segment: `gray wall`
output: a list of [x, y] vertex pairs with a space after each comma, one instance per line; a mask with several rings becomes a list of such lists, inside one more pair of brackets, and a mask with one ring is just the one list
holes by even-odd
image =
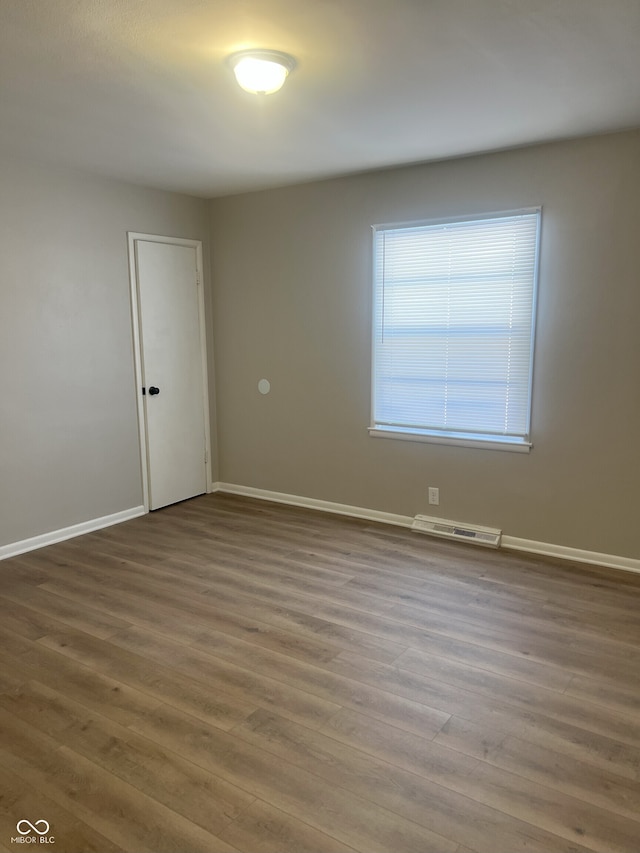
[[[640, 421], [640, 215], [640, 133], [632, 132], [369, 174], [222, 199], [211, 202], [213, 295], [220, 475], [222, 481], [404, 514], [435, 513], [427, 504], [427, 485], [440, 487], [439, 516], [501, 527], [507, 535], [630, 557], [640, 557], [638, 425]], [[371, 315], [371, 224], [505, 210], [542, 204], [543, 228], [533, 408], [533, 450], [529, 455], [369, 438]], [[272, 393], [261, 397], [255, 385], [262, 376], [272, 381]]]
[[133, 363], [126, 231], [130, 230], [200, 239], [208, 243], [208, 210], [204, 201], [23, 162], [0, 160], [0, 511], [0, 546], [140, 505], [142, 500]]

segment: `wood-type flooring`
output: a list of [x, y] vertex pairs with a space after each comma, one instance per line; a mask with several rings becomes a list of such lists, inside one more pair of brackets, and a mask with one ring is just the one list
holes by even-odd
[[218, 493], [194, 499], [126, 523], [6, 560], [0, 564], [0, 852], [45, 848], [56, 853], [231, 853], [526, 853], [640, 852], [640, 575], [445, 542], [398, 528]]

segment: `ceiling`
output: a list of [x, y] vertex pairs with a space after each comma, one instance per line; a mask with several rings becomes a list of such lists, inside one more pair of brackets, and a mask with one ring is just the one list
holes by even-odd
[[[67, 165], [145, 185], [209, 197], [390, 166], [517, 146], [529, 143], [640, 126], [640, 0], [0, 0], [0, 150]], [[249, 47], [279, 49], [295, 55], [298, 65], [279, 94], [252, 96], [239, 88], [224, 60], [230, 52]]]

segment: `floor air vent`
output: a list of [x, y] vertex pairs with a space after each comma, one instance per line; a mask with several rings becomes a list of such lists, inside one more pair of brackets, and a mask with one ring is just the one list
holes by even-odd
[[473, 544], [496, 548], [500, 547], [501, 530], [456, 522], [420, 515], [416, 515], [412, 524], [412, 530], [440, 537], [473, 543]]

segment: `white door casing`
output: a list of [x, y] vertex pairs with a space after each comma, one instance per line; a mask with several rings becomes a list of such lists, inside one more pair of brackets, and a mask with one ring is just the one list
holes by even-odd
[[202, 247], [199, 241], [134, 233], [129, 233], [129, 248], [134, 346], [144, 506], [146, 510], [155, 509], [211, 490], [209, 420], [203, 287], [202, 282]]

